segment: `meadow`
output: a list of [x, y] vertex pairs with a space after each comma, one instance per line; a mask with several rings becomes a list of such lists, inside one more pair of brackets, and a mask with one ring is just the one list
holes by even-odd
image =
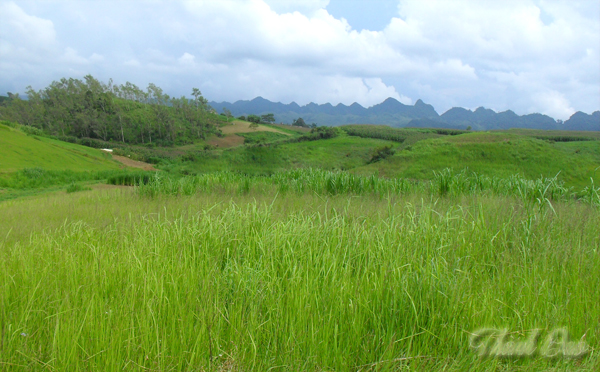
[[[0, 175], [0, 371], [387, 371], [406, 370], [429, 371], [597, 371], [600, 367], [598, 348], [600, 341], [600, 178], [600, 141], [578, 133], [550, 133], [551, 141], [538, 131], [468, 133], [439, 130], [352, 126], [329, 133], [275, 125], [265, 126], [277, 131], [247, 130], [243, 125], [223, 126], [226, 136], [242, 136], [247, 144], [225, 149], [207, 146], [207, 141], [172, 148], [131, 147], [115, 150], [132, 158], [154, 159], [158, 172], [124, 169], [102, 152], [0, 126], [12, 139], [26, 145], [33, 155], [0, 149], [5, 172]], [[391, 148], [387, 157], [373, 160], [378, 148]], [[46, 162], [51, 150], [57, 152], [57, 162]], [[476, 337], [483, 328], [489, 337]]]
[[[476, 182], [476, 174], [441, 172], [427, 185], [309, 169], [259, 177], [226, 172], [174, 180], [158, 176], [134, 188], [120, 188], [5, 201], [0, 206], [0, 315], [1, 333], [0, 361], [3, 370], [99, 370], [212, 371], [255, 370], [518, 370], [597, 370], [600, 364], [596, 348], [600, 340], [599, 309], [600, 188], [578, 201], [556, 179], [529, 181], [530, 196], [497, 184], [501, 179]], [[587, 345], [581, 357], [535, 355], [525, 358], [482, 358], [471, 346], [473, 332], [484, 327], [507, 328], [515, 340], [526, 338], [536, 328], [545, 333], [566, 326], [573, 340]], [[528, 180], [513, 179], [524, 191]]]

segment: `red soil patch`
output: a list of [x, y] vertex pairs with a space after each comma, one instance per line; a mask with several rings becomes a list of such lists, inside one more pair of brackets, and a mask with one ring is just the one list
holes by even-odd
[[228, 148], [242, 145], [244, 142], [244, 138], [238, 135], [232, 134], [221, 138], [217, 137], [214, 137], [207, 141], [207, 143], [218, 148]]
[[151, 164], [139, 161], [136, 161], [126, 157], [116, 155], [112, 155], [112, 158], [120, 162], [126, 166], [131, 167], [137, 168], [145, 170], [156, 170]]

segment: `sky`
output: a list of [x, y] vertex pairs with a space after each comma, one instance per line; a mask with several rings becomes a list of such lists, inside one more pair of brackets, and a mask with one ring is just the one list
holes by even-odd
[[152, 82], [172, 96], [191, 96], [192, 88], [197, 87], [208, 100], [234, 102], [259, 96], [277, 102], [350, 104], [355, 102], [369, 108], [391, 96], [404, 104], [413, 104], [419, 99], [433, 105], [440, 114], [453, 107], [476, 108], [482, 106], [499, 112], [510, 109], [521, 115], [537, 112], [564, 120], [577, 111], [589, 113], [600, 109], [600, 1], [492, 0], [196, 0], [12, 1], [0, 0], [0, 94], [23, 93], [28, 85], [38, 90], [63, 77], [80, 79], [89, 74], [104, 82], [111, 78], [118, 84], [130, 82], [144, 88]]

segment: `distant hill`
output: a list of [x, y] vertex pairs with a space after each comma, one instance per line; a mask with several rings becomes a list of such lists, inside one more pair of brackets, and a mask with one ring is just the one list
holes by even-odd
[[589, 115], [585, 113], [578, 111], [571, 116], [571, 118], [564, 122], [565, 129], [572, 130], [596, 131], [600, 131], [600, 111], [596, 111]]
[[258, 97], [250, 101], [238, 101], [234, 103], [222, 102], [208, 102], [218, 112], [222, 112], [223, 108], [228, 109], [235, 116], [252, 114], [261, 115], [269, 113], [274, 113], [277, 122], [290, 123], [298, 117], [302, 117], [306, 123], [316, 123], [320, 125], [336, 126], [347, 124], [384, 124], [396, 126], [406, 126], [412, 119], [421, 118], [439, 118], [438, 114], [433, 107], [419, 100], [413, 105], [405, 105], [393, 98], [389, 98], [379, 104], [366, 108], [357, 103], [347, 106], [341, 103], [335, 106], [329, 103], [318, 105], [314, 103], [310, 103], [304, 106], [300, 106], [294, 102], [289, 104], [275, 103], [260, 97]]
[[436, 127], [441, 128], [464, 129], [470, 127], [474, 130], [483, 130], [521, 128], [535, 129], [600, 131], [600, 110], [590, 115], [582, 112], [577, 112], [568, 120], [563, 123], [543, 114], [535, 113], [520, 116], [510, 110], [498, 113], [492, 110], [481, 107], [473, 111], [463, 108], [455, 107], [440, 115], [436, 111], [433, 106], [425, 103], [420, 99], [413, 105], [406, 105], [393, 98], [389, 98], [379, 104], [366, 108], [357, 103], [347, 106], [341, 103], [335, 106], [329, 103], [319, 104], [311, 103], [301, 106], [294, 102], [287, 104], [273, 102], [258, 96], [252, 100], [241, 100], [234, 103], [224, 102], [208, 102], [216, 111], [221, 112], [224, 108], [228, 110], [235, 116], [254, 114], [259, 115], [273, 113], [277, 122], [291, 124], [295, 118], [302, 117], [306, 123], [315, 123], [319, 125], [336, 126], [348, 124], [383, 124], [395, 127]]

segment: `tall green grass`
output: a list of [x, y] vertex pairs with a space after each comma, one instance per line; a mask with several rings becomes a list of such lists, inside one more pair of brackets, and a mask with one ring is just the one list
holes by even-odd
[[[518, 199], [487, 195], [468, 195], [453, 199], [421, 194], [379, 197], [307, 193], [276, 196], [257, 193], [251, 178], [238, 179], [235, 174], [219, 174], [212, 181], [231, 182], [244, 192], [231, 194], [227, 188], [187, 197], [138, 198], [133, 192], [77, 193], [44, 199], [14, 201], [0, 206], [0, 369], [7, 371], [33, 370], [118, 371], [128, 370], [185, 371], [282, 370], [286, 371], [497, 370], [597, 370], [600, 365], [597, 350], [600, 340], [598, 296], [600, 284], [600, 210], [581, 203], [556, 203], [553, 210], [528, 208]], [[469, 334], [481, 327], [507, 328], [523, 338], [531, 329], [567, 327], [574, 339], [585, 341], [593, 350], [582, 359], [482, 359], [469, 346]], [[307, 176], [304, 172], [279, 176], [290, 181]], [[26, 230], [40, 222], [45, 230]], [[199, 185], [209, 178], [196, 178]]]
[[201, 192], [221, 191], [246, 193], [252, 190], [269, 193], [279, 192], [312, 193], [323, 195], [349, 194], [354, 195], [402, 195], [412, 193], [423, 193], [427, 195], [456, 197], [466, 195], [493, 195], [515, 197], [525, 201], [551, 205], [551, 201], [566, 201], [578, 198], [582, 201], [595, 205], [600, 205], [599, 192], [600, 188], [596, 188], [593, 183], [585, 189], [577, 193], [555, 177], [531, 180], [515, 175], [507, 178], [491, 177], [467, 171], [456, 172], [450, 169], [435, 172], [432, 180], [419, 182], [400, 178], [385, 179], [374, 176], [361, 176], [339, 171], [328, 171], [317, 169], [298, 169], [290, 171], [277, 172], [269, 176], [254, 176], [231, 172], [221, 172], [184, 177], [177, 180], [157, 174], [149, 182], [141, 182], [136, 189], [139, 195], [154, 197], [158, 195], [191, 195]]
[[[126, 182], [118, 183], [118, 180], [125, 179], [135, 179], [137, 180], [151, 172], [147, 172], [122, 170], [88, 171], [56, 170], [48, 170], [38, 167], [33, 168], [25, 168], [13, 173], [0, 177], [0, 188], [7, 188], [20, 190], [27, 189], [39, 189], [59, 185], [65, 185], [79, 182], [88, 181], [108, 180], [108, 184], [126, 184]], [[129, 183], [133, 186], [133, 181]]]

